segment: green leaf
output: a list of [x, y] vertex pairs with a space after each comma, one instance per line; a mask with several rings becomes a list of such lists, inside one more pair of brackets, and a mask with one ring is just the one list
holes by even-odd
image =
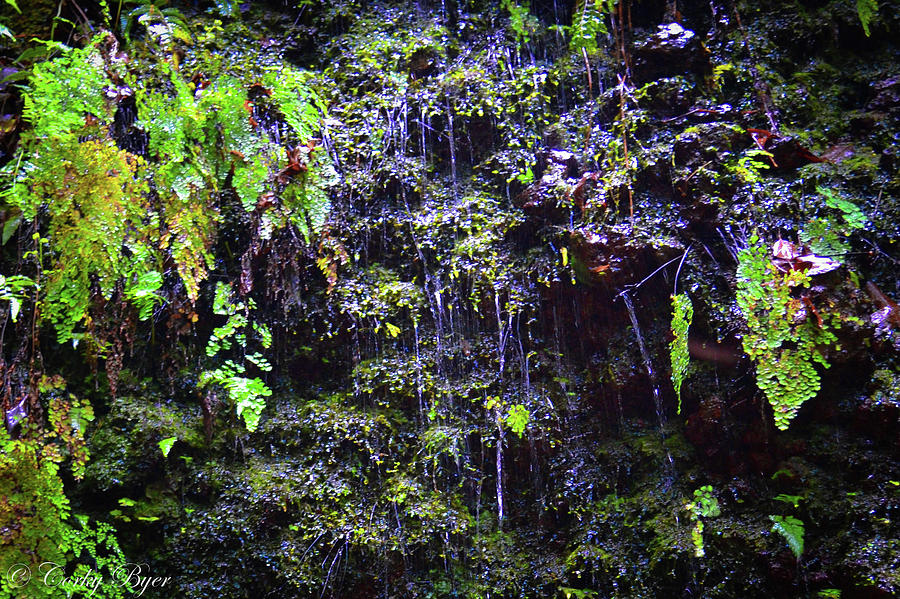
[[163, 456], [167, 458], [170, 451], [172, 447], [177, 439], [177, 437], [169, 437], [160, 441], [158, 444], [163, 454]]
[[9, 219], [3, 224], [2, 235], [2, 240], [0, 240], [0, 245], [5, 245], [9, 240], [20, 224], [22, 220], [22, 215], [21, 213]]
[[783, 502], [792, 505], [795, 509], [799, 506], [799, 502], [804, 498], [802, 496], [782, 494], [775, 496], [774, 500]]
[[681, 387], [686, 376], [690, 358], [688, 346], [688, 331], [692, 321], [693, 313], [693, 308], [690, 298], [685, 294], [679, 294], [672, 297], [673, 314], [671, 328], [674, 337], [670, 345], [670, 353], [672, 373], [671, 377], [678, 399], [677, 413], [681, 414]]
[[717, 500], [713, 495], [714, 491], [712, 485], [705, 485], [694, 491], [695, 503], [695, 510], [698, 516], [713, 518], [718, 517], [721, 513], [720, 507]]
[[530, 413], [524, 405], [516, 404], [509, 407], [505, 420], [508, 427], [519, 437], [521, 437], [530, 420]]
[[871, 35], [869, 26], [874, 17], [878, 15], [878, 5], [877, 0], [857, 0], [856, 5], [859, 18], [864, 31], [867, 38]]
[[804, 550], [804, 523], [800, 520], [791, 516], [782, 517], [774, 515], [769, 515], [770, 519], [774, 523], [771, 530], [781, 535], [785, 540], [797, 559], [799, 560]]
[[14, 8], [17, 12], [21, 14], [21, 11], [18, 6], [15, 0], [5, 0], [6, 4]]

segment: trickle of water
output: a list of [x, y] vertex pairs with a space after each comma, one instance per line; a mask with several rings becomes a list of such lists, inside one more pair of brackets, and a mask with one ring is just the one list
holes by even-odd
[[[649, 375], [660, 432], [662, 435], [666, 420], [665, 415], [663, 410], [661, 396], [658, 382], [649, 353], [646, 348], [641, 332], [638, 320], [630, 297], [627, 292], [623, 292], [621, 295], [627, 309], [638, 344], [641, 355], [646, 369]], [[669, 464], [673, 463], [673, 458], [666, 447], [666, 454]]]

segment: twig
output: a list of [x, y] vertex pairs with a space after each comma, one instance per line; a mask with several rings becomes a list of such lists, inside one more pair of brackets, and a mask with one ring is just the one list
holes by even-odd
[[684, 253], [680, 262], [678, 268], [676, 272], [674, 286], [673, 291], [673, 295], [677, 295], [677, 290], [678, 278], [680, 274], [681, 269], [687, 256], [691, 250], [693, 246], [689, 246]]
[[659, 272], [674, 262], [680, 259], [683, 260], [684, 256], [671, 259], [659, 267], [638, 283], [630, 285], [626, 285], [622, 291], [613, 298], [616, 299], [624, 295], [630, 291], [638, 288]]

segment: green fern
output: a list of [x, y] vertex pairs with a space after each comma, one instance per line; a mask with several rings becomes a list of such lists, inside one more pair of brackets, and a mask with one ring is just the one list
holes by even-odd
[[819, 186], [817, 192], [824, 196], [828, 207], [841, 211], [845, 225], [849, 232], [863, 228], [867, 222], [867, 218], [865, 214], [856, 204], [837, 195], [833, 190]]
[[537, 30], [539, 23], [535, 17], [529, 13], [528, 7], [521, 6], [514, 0], [501, 0], [501, 5], [510, 14], [510, 27], [515, 35], [517, 43], [528, 43], [531, 37]]
[[289, 68], [282, 65], [274, 70], [267, 70], [263, 76], [263, 83], [272, 93], [271, 99], [284, 116], [298, 138], [297, 142], [304, 143], [314, 136], [320, 127], [321, 120], [327, 112], [326, 106], [320, 97], [312, 91], [310, 84], [312, 77], [310, 73]]
[[869, 37], [871, 34], [869, 25], [878, 13], [878, 5], [877, 0], [856, 0], [856, 7], [860, 21], [866, 36]]
[[[87, 454], [84, 435], [87, 423], [94, 418], [89, 402], [67, 398], [56, 389], [65, 384], [59, 377], [45, 378], [40, 387], [48, 395], [50, 427], [45, 430], [24, 432], [18, 439], [12, 439], [4, 426], [0, 426], [0, 522], [15, 522], [15, 526], [7, 528], [4, 533], [4, 542], [0, 544], [0, 563], [11, 565], [0, 579], [0, 597], [24, 597], [35, 598], [80, 595], [107, 598], [122, 598], [130, 595], [131, 587], [113, 575], [126, 562], [125, 558], [117, 543], [114, 528], [102, 522], [91, 523], [87, 517], [73, 514], [61, 479], [60, 465], [67, 456], [72, 457], [73, 473], [79, 479], [83, 474]], [[13, 565], [22, 565], [34, 572], [47, 572], [39, 569], [49, 561], [64, 568], [71, 586], [59, 587], [42, 583], [42, 576], [34, 576], [30, 582], [10, 575]], [[84, 588], [72, 583], [80, 577], [92, 575], [98, 579], [96, 587]], [[17, 582], [25, 582], [25, 586], [18, 588]]]
[[34, 287], [35, 283], [31, 278], [20, 275], [12, 275], [8, 277], [0, 275], [0, 301], [10, 301], [10, 316], [13, 322], [16, 322], [21, 306], [25, 299], [25, 289]]
[[[213, 304], [214, 314], [227, 317], [226, 323], [214, 330], [207, 344], [206, 353], [208, 357], [215, 357], [230, 350], [235, 344], [243, 352], [245, 360], [264, 372], [272, 370], [272, 365], [258, 352], [247, 354], [248, 337], [252, 335], [265, 350], [271, 346], [272, 338], [271, 332], [266, 325], [259, 323], [250, 324], [248, 314], [256, 306], [252, 300], [236, 301], [231, 297], [230, 286], [220, 282], [216, 288]], [[257, 428], [266, 399], [272, 392], [259, 377], [246, 377], [246, 367], [232, 360], [226, 360], [222, 365], [215, 369], [200, 373], [200, 387], [216, 384], [224, 388], [235, 407], [237, 416], [243, 419], [248, 430], [253, 433]]]
[[804, 243], [817, 255], [830, 257], [839, 262], [844, 263], [844, 257], [850, 250], [849, 237], [855, 231], [863, 228], [868, 220], [865, 214], [856, 204], [838, 195], [828, 188], [818, 187], [817, 191], [824, 197], [826, 207], [840, 214], [840, 218], [832, 214], [825, 213], [810, 220], [800, 233], [799, 238]]
[[610, 3], [604, 4], [604, 0], [580, 0], [576, 3], [572, 24], [568, 29], [571, 37], [570, 48], [574, 51], [579, 52], [583, 50], [590, 54], [599, 52], [598, 37], [608, 33], [604, 19], [605, 13], [610, 11]]
[[52, 60], [35, 64], [32, 68], [26, 91], [23, 95], [24, 104], [23, 117], [33, 128], [23, 141], [30, 142], [30, 138], [59, 140], [76, 136], [85, 126], [85, 116], [90, 114], [106, 122], [111, 121], [112, 108], [105, 100], [104, 88], [109, 84], [98, 53], [94, 45], [79, 49], [72, 49], [60, 44], [57, 48], [63, 53]]
[[693, 316], [693, 307], [690, 299], [685, 293], [672, 296], [673, 314], [671, 328], [674, 337], [670, 344], [670, 355], [672, 372], [671, 376], [678, 399], [677, 413], [681, 414], [681, 387], [686, 376], [690, 358], [688, 347], [688, 332]]
[[530, 413], [524, 405], [518, 404], [510, 406], [504, 419], [506, 425], [520, 438], [525, 430], [530, 419]]
[[789, 516], [784, 517], [775, 515], [770, 515], [769, 517], [773, 523], [772, 531], [781, 535], [785, 540], [797, 559], [800, 559], [804, 550], [804, 535], [805, 531], [803, 522], [795, 517]]
[[820, 326], [816, 319], [805, 313], [803, 304], [791, 294], [791, 289], [809, 287], [810, 279], [803, 271], [793, 270], [783, 273], [772, 264], [768, 250], [754, 234], [748, 247], [740, 252], [737, 276], [737, 303], [747, 323], [749, 331], [743, 338], [743, 349], [757, 364], [757, 385], [764, 393], [773, 409], [776, 428], [786, 430], [802, 404], [819, 393], [821, 379], [813, 363], [828, 367], [822, 351], [837, 340], [827, 321]]

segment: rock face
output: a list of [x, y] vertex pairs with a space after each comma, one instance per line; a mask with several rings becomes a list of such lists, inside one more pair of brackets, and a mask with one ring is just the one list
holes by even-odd
[[537, 180], [531, 184], [515, 197], [514, 203], [530, 216], [549, 221], [556, 221], [563, 217], [569, 210], [560, 203], [565, 197], [568, 189], [576, 184], [579, 176], [579, 166], [577, 158], [573, 152], [551, 149], [540, 152], [536, 157], [537, 163], [533, 173]]
[[701, 44], [699, 36], [675, 22], [658, 26], [658, 31], [643, 42], [636, 44], [634, 55], [633, 75], [636, 83], [645, 83], [661, 77], [684, 74], [699, 74], [709, 67], [708, 54]]
[[[272, 90], [256, 84], [233, 106], [237, 124], [257, 123], [290, 151], [288, 165], [258, 164], [295, 181], [321, 175], [306, 159], [336, 163], [326, 225], [315, 237], [308, 217], [276, 232], [274, 215], [315, 198], [269, 189], [249, 211], [231, 189], [255, 156], [242, 156], [207, 207], [223, 225], [209, 249], [210, 275], [193, 303], [178, 286], [172, 255], [154, 265], [166, 273], [150, 320], [131, 317], [118, 399], [112, 400], [97, 372], [113, 363], [95, 345], [56, 349], [48, 324], [38, 340], [27, 325], [35, 311], [26, 306], [7, 331], [0, 362], [42, 345], [46, 372], [71, 373], [72, 394], [92, 400], [99, 420], [90, 426], [91, 460], [71, 504], [102, 520], [119, 514], [119, 537], [130, 559], [157, 566], [181, 586], [172, 597], [512, 597], [534, 599], [553, 596], [767, 598], [896, 596], [899, 592], [900, 315], [896, 241], [900, 236], [897, 42], [883, 36], [863, 55], [832, 35], [855, 13], [851, 2], [682, 1], [634, 1], [625, 39], [632, 79], [608, 46], [588, 59], [551, 29], [545, 3], [431, 3], [383, 0], [346, 15], [347, 3], [308, 3], [302, 14], [277, 12], [287, 31], [268, 31], [266, 15], [294, 2], [250, 2], [240, 24], [198, 12], [194, 45], [186, 48], [181, 71], [160, 70], [155, 48], [144, 44], [127, 68], [136, 78], [191, 77], [197, 64], [227, 66], [260, 46], [251, 22], [288, 48], [301, 25], [311, 41], [294, 57], [315, 72], [329, 116], [314, 139], [296, 139], [270, 103]], [[761, 366], [797, 381], [789, 356], [801, 343], [784, 337], [802, 324], [835, 329], [836, 342], [822, 350], [821, 392], [802, 406], [788, 431], [774, 430], [772, 409], [758, 383]], [[198, 386], [198, 372], [224, 372], [237, 359], [272, 387], [255, 433], [239, 421], [229, 386]], [[34, 229], [0, 198], [0, 272], [39, 275], [27, 258]], [[245, 337], [225, 354], [210, 356], [206, 341], [226, 327], [215, 289], [220, 281], [242, 298]], [[771, 527], [773, 514], [804, 520], [807, 548], [799, 561]], [[772, 324], [759, 341], [780, 346], [779, 362], [755, 362], [745, 353], [751, 318]], [[672, 386], [672, 339], [685, 339], [691, 358], [680, 399]], [[120, 102], [113, 138], [140, 131], [143, 103]], [[90, 311], [90, 326], [115, 331], [117, 312], [104, 310], [132, 293], [120, 290]], [[673, 293], [688, 294], [694, 315], [686, 335], [673, 333]], [[722, 512], [692, 523], [688, 506], [707, 485]], [[0, 151], [24, 128], [28, 120], [0, 114]], [[781, 134], [763, 110], [756, 75], [770, 86]], [[192, 212], [163, 236], [175, 248], [191, 233]], [[737, 294], [749, 278], [759, 298], [754, 316]], [[217, 144], [202, 168], [218, 164], [226, 130], [207, 128]], [[22, 416], [22, 404], [0, 396], [9, 428]], [[178, 209], [160, 185], [140, 199]], [[814, 277], [788, 289], [781, 274], [801, 270]], [[746, 257], [756, 235], [764, 252], [753, 271]], [[78, 183], [78, 170], [62, 161], [60, 181]], [[155, 244], [163, 226], [150, 221], [140, 229]], [[159, 438], [178, 438], [171, 456], [160, 453]], [[214, 40], [247, 39], [219, 55]], [[286, 59], [280, 50], [261, 65], [265, 71]], [[678, 23], [658, 24], [664, 3]], [[804, 236], [834, 249], [806, 250]], [[527, 30], [529, 8], [545, 27]], [[275, 367], [268, 375], [255, 372], [263, 358]], [[782, 290], [781, 312], [767, 310]]]
[[877, 82], [873, 85], [874, 97], [867, 105], [867, 109], [873, 111], [897, 111], [900, 107], [900, 75]]

